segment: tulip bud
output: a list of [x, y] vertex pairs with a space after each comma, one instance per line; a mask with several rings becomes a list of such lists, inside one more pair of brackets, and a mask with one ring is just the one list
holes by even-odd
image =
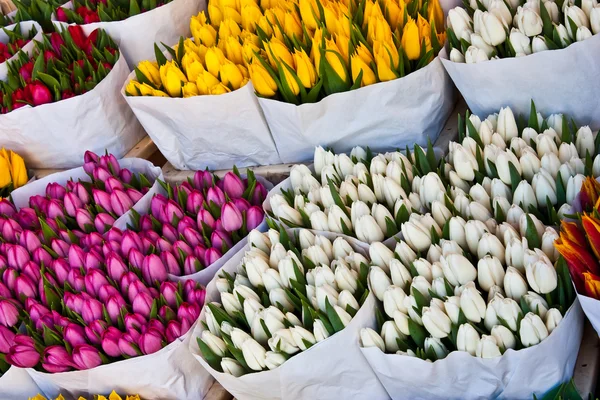
[[432, 336], [436, 338], [442, 338], [447, 337], [451, 330], [451, 321], [449, 317], [440, 309], [436, 307], [423, 307], [422, 312], [422, 319], [423, 325]]
[[526, 265], [526, 271], [527, 281], [533, 290], [539, 293], [544, 294], [552, 292], [557, 286], [557, 273], [553, 265], [542, 260]]
[[525, 316], [521, 321], [519, 332], [520, 338], [523, 346], [528, 347], [532, 346], [537, 344], [543, 340], [548, 336], [548, 331], [544, 323], [541, 318], [537, 315], [530, 312], [525, 315]]
[[451, 254], [446, 257], [442, 257], [440, 260], [443, 272], [446, 279], [454, 286], [464, 284], [474, 280], [477, 276], [477, 271], [474, 266], [470, 263], [468, 259], [461, 254]]
[[386, 237], [374, 218], [370, 215], [363, 215], [357, 219], [355, 226], [356, 237], [360, 240], [367, 243], [371, 243], [381, 241]]
[[545, 316], [545, 325], [547, 329], [549, 334], [555, 329], [562, 320], [563, 318], [559, 310], [555, 308], [550, 308], [552, 309], [549, 309]]
[[466, 323], [459, 326], [456, 342], [457, 350], [461, 351], [465, 351], [474, 356], [476, 352], [479, 345], [480, 339], [479, 333], [475, 330], [471, 324]]
[[374, 347], [378, 347], [384, 353], [386, 349], [385, 347], [385, 343], [381, 336], [371, 328], [362, 328], [360, 332], [361, 345], [365, 348]]

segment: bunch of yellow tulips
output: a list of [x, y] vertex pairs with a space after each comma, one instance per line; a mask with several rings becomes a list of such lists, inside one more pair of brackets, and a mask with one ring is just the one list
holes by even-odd
[[16, 153], [12, 151], [2, 148], [0, 151], [0, 199], [8, 196], [12, 190], [16, 189], [24, 185], [28, 180], [26, 168], [23, 158]]
[[273, 98], [296, 104], [319, 101], [324, 96], [402, 77], [430, 63], [445, 42], [444, 17], [438, 0], [315, 0], [208, 0], [208, 18], [204, 12], [192, 17], [190, 24], [193, 39], [181, 40], [177, 49], [169, 49], [174, 59], [167, 62], [158, 50], [156, 62], [143, 61], [136, 70], [137, 80], [129, 83], [126, 90], [129, 95], [184, 97], [209, 94], [222, 94], [242, 87], [251, 79], [257, 94], [262, 97]]
[[[141, 400], [140, 396], [136, 395], [126, 396], [125, 399], [117, 394], [114, 390], [108, 397], [101, 395], [97, 395], [93, 396], [93, 400]], [[40, 394], [39, 394], [34, 397], [28, 400], [49, 400]], [[60, 394], [55, 400], [65, 400], [65, 398]], [[86, 398], [80, 396], [78, 400], [86, 400]]]

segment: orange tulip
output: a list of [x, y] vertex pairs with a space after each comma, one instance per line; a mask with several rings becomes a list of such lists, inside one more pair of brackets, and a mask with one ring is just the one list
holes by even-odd
[[584, 272], [583, 275], [585, 290], [585, 294], [591, 297], [596, 299], [600, 299], [600, 277], [588, 272]]
[[596, 205], [596, 209], [599, 205], [600, 195], [600, 182], [596, 181], [593, 177], [587, 177], [584, 182], [581, 188], [580, 194], [581, 206], [584, 211], [590, 211], [593, 206]]
[[592, 250], [598, 259], [600, 259], [600, 221], [587, 214], [582, 217], [582, 225], [587, 235], [588, 240]]

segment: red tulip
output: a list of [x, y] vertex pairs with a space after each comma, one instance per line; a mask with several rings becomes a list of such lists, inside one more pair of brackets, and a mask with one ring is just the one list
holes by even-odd
[[55, 13], [55, 15], [57, 20], [63, 22], [68, 22], [68, 18], [62, 7], [58, 7]]
[[24, 82], [30, 82], [32, 75], [34, 65], [32, 61], [31, 61], [24, 64], [23, 64], [19, 70], [19, 73], [21, 77], [26, 81]]
[[27, 84], [26, 88], [29, 88], [32, 98], [33, 105], [37, 106], [45, 104], [52, 102], [53, 98], [51, 93], [47, 86], [40, 82], [37, 81]]

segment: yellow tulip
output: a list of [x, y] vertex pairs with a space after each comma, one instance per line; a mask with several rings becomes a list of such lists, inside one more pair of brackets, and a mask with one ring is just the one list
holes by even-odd
[[221, 23], [219, 27], [219, 40], [225, 40], [227, 37], [232, 36], [237, 38], [241, 34], [241, 30], [238, 24], [234, 20], [230, 19], [224, 19]]
[[258, 26], [264, 31], [267, 36], [267, 37], [271, 37], [273, 34], [273, 29], [271, 25], [266, 16], [264, 16], [258, 19]]
[[7, 186], [11, 183], [11, 170], [9, 161], [4, 157], [0, 157], [0, 188], [3, 188]]
[[255, 52], [259, 52], [260, 50], [257, 46], [250, 42], [245, 42], [243, 46], [244, 61], [248, 64], [251, 63], [251, 62], [255, 55]]
[[213, 76], [217, 77], [221, 66], [226, 62], [226, 58], [222, 50], [217, 47], [212, 47], [207, 50], [205, 57], [205, 62], [206, 68]]
[[375, 61], [379, 78], [379, 80], [383, 82], [392, 80], [398, 78], [397, 74], [392, 68], [390, 62], [390, 57], [387, 55], [383, 55], [380, 53], [375, 53]]
[[363, 19], [363, 27], [364, 27], [370, 22], [371, 18], [375, 17], [376, 18], [380, 16], [383, 17], [383, 14], [380, 7], [378, 2], [376, 1], [367, 0], [365, 3], [365, 9]]
[[127, 85], [125, 90], [127, 94], [134, 96], [138, 96], [141, 95], [139, 91], [139, 87], [140, 83], [136, 81], [132, 80], [127, 84]]
[[338, 25], [339, 33], [347, 37], [351, 37], [351, 27], [353, 24], [350, 13], [346, 13], [341, 15], [338, 19]]
[[196, 43], [201, 43], [207, 46], [213, 46], [216, 40], [216, 32], [214, 28], [210, 25], [205, 24], [201, 24], [200, 19], [192, 17], [190, 21], [190, 30], [194, 38]]
[[205, 69], [202, 63], [197, 61], [195, 61], [188, 65], [186, 69], [186, 74], [189, 82], [194, 82], [198, 79], [197, 78]]
[[404, 28], [402, 33], [402, 37], [401, 41], [402, 47], [407, 56], [409, 60], [418, 60], [421, 51], [420, 46], [419, 28], [413, 19], [409, 18]]
[[149, 81], [157, 87], [160, 86], [161, 81], [157, 63], [149, 61], [143, 61], [139, 63], [137, 68], [140, 70]]
[[201, 95], [206, 95], [210, 94], [210, 89], [217, 85], [221, 82], [213, 75], [209, 72], [205, 70], [203, 73], [198, 76], [196, 83], [198, 90]]
[[139, 91], [142, 96], [154, 96], [154, 90], [156, 90], [149, 85], [144, 83], [145, 84], [140, 84], [138, 87]]
[[249, 78], [249, 74], [248, 70], [244, 65], [238, 64], [237, 63], [237, 68], [239, 69], [241, 73], [244, 78]]
[[256, 60], [248, 66], [251, 81], [253, 85], [256, 92], [262, 96], [267, 97], [273, 97], [276, 93], [278, 89], [275, 81], [266, 69]]
[[182, 58], [181, 63], [181, 64], [183, 71], [186, 75], [188, 74], [188, 70], [191, 64], [195, 63], [194, 62], [202, 64], [202, 61], [200, 57], [197, 53], [193, 52], [185, 52], [185, 53]]
[[376, 41], [373, 45], [374, 53], [379, 55], [381, 57], [387, 57], [387, 58], [391, 57], [390, 65], [395, 69], [399, 67], [399, 53], [395, 45], [391, 42], [386, 42]]
[[11, 173], [12, 177], [13, 185], [15, 189], [20, 187], [27, 183], [28, 180], [26, 168], [23, 158], [19, 155], [11, 150], [9, 154], [10, 154]]
[[316, 0], [299, 0], [299, 7], [302, 20], [307, 28], [313, 32], [317, 28], [317, 19], [320, 18], [319, 13], [319, 9]]
[[348, 76], [346, 67], [342, 61], [343, 57], [341, 59], [339, 50], [333, 41], [326, 39], [326, 47], [325, 58], [328, 63], [341, 80], [345, 82]]
[[284, 19], [283, 28], [285, 32], [288, 37], [292, 38], [296, 37], [299, 41], [303, 36], [303, 31], [300, 19], [296, 13], [288, 12], [284, 15]]
[[[429, 0], [428, 4], [429, 22], [435, 21], [435, 27], [437, 32], [440, 33], [445, 32], [444, 25], [444, 13], [438, 0]], [[440, 42], [441, 45], [444, 42]]]
[[275, 26], [279, 24], [283, 25], [285, 17], [285, 11], [281, 8], [273, 8], [265, 10], [264, 14], [267, 18], [271, 25]]
[[261, 44], [260, 39], [256, 34], [251, 32], [247, 30], [242, 30], [242, 31], [239, 37], [244, 45], [246, 42], [250, 42], [254, 44], [257, 48]]
[[244, 78], [241, 72], [233, 62], [227, 62], [221, 66], [220, 71], [220, 77], [223, 84], [230, 87], [234, 90], [239, 89]]
[[337, 16], [332, 6], [328, 6], [323, 8], [324, 9], [325, 23], [326, 27], [330, 34], [334, 34], [339, 32], [341, 30], [340, 29]]
[[160, 67], [160, 75], [162, 84], [168, 94], [172, 97], [181, 97], [181, 88], [183, 83], [187, 82], [187, 79], [183, 72], [178, 68], [174, 61], [167, 61], [167, 63]]
[[361, 88], [362, 87], [376, 83], [376, 77], [374, 71], [370, 68], [369, 64], [365, 63], [363, 59], [357, 54], [353, 54], [351, 58], [351, 70], [353, 82], [356, 83], [359, 74], [362, 70]]
[[296, 67], [296, 71], [297, 75], [305, 88], [310, 89], [315, 85], [317, 78], [315, 68], [312, 62], [304, 50], [296, 50], [293, 55]]
[[198, 55], [202, 63], [204, 63], [204, 56], [206, 52], [207, 48], [206, 46], [202, 44], [198, 44], [194, 43], [194, 41], [190, 39], [186, 39], [184, 42], [184, 49], [186, 53], [194, 53]]
[[231, 90], [227, 87], [221, 83], [218, 84], [210, 89], [210, 94], [213, 95], [219, 95], [231, 92]]
[[228, 59], [233, 62], [237, 64], [243, 63], [243, 50], [242, 46], [238, 40], [238, 39], [230, 36], [230, 37], [226, 39], [225, 44], [225, 49], [226, 49], [225, 53]]
[[157, 97], [171, 97], [168, 94], [160, 90], [153, 90], [152, 92], [152, 96]]
[[122, 400], [122, 398], [113, 390], [110, 394], [108, 400]]
[[263, 15], [260, 9], [256, 4], [252, 3], [242, 8], [241, 15], [241, 24], [244, 29], [252, 32], [256, 32], [256, 25], [260, 19]]
[[276, 38], [272, 38], [270, 41], [263, 44], [268, 58], [270, 63], [273, 68], [277, 68], [276, 60], [284, 62], [288, 65], [293, 68], [294, 67], [293, 58], [290, 52], [284, 43]]
[[373, 44], [373, 42], [378, 41], [392, 41], [392, 34], [390, 26], [383, 16], [379, 16], [377, 17], [371, 17], [368, 24], [367, 36], [367, 40], [369, 44]]
[[229, 19], [233, 21], [238, 24], [241, 24], [242, 20], [241, 14], [240, 13], [237, 9], [229, 7], [224, 7], [222, 11], [223, 11], [223, 20], [225, 20]]
[[320, 59], [321, 55], [320, 50], [322, 47], [323, 36], [323, 32], [321, 28], [318, 28], [315, 32], [312, 39], [311, 58], [312, 56], [317, 73], [319, 73], [320, 69]]
[[212, 3], [213, 2], [209, 2], [208, 7], [208, 14], [210, 18], [211, 24], [214, 27], [218, 27], [223, 19], [223, 15], [220, 8]]
[[283, 71], [283, 76], [282, 81], [285, 80], [290, 91], [296, 96], [299, 94], [300, 90], [298, 83], [293, 75], [293, 72], [288, 69], [288, 68], [284, 66], [282, 67]]
[[359, 56], [363, 61], [365, 64], [369, 65], [374, 61], [371, 53], [369, 49], [362, 43], [360, 43], [355, 49], [355, 54]]
[[241, 10], [241, 5], [239, 0], [220, 0], [219, 2], [221, 6], [222, 9], [227, 8], [231, 8], [237, 10]]
[[386, 0], [384, 3], [385, 14], [390, 25], [392, 31], [395, 31], [401, 23], [403, 19], [404, 9], [401, 7], [403, 4], [402, 0], [398, 3], [397, 0]]
[[196, 84], [193, 82], [188, 82], [183, 85], [182, 90], [183, 97], [186, 98], [190, 97], [197, 96], [200, 94]]
[[417, 24], [419, 31], [419, 35], [421, 39], [432, 36], [431, 35], [431, 27], [428, 21], [419, 14], [417, 20]]
[[347, 37], [341, 34], [336, 34], [335, 37], [335, 43], [340, 53], [346, 62], [347, 66], [350, 64], [350, 39]]

